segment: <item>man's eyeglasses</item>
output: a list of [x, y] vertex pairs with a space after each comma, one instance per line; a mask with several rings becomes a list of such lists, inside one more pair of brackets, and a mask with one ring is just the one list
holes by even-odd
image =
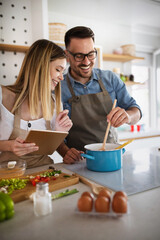
[[74, 58], [76, 62], [80, 62], [84, 60], [87, 55], [87, 57], [90, 61], [91, 60], [95, 59], [97, 56], [97, 51], [95, 48], [95, 50], [88, 53], [89, 54], [77, 53], [73, 53], [68, 50], [67, 50]]

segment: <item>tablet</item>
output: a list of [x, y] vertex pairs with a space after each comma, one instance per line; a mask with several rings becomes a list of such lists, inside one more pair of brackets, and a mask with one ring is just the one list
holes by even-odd
[[25, 140], [25, 143], [35, 143], [38, 147], [39, 145], [39, 150], [31, 153], [32, 154], [50, 155], [54, 152], [63, 141], [68, 134], [68, 132], [53, 131], [47, 130], [30, 130]]

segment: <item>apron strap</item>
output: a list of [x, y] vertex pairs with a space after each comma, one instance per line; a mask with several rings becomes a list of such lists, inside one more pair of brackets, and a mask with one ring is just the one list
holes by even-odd
[[73, 88], [69, 79], [68, 74], [67, 77], [67, 84], [73, 98], [76, 97], [76, 96], [74, 92]]
[[[20, 117], [21, 113], [20, 108], [19, 106], [18, 109], [17, 107], [14, 113], [14, 125], [12, 126], [16, 127], [20, 127]], [[16, 94], [15, 101], [18, 99], [19, 95], [20, 94]]]
[[50, 121], [48, 120], [46, 120], [46, 129], [48, 130], [52, 130], [50, 125]]
[[[67, 77], [67, 84], [72, 96], [73, 97], [69, 99], [69, 103], [70, 103], [74, 100], [76, 102], [78, 102], [80, 98], [80, 96], [76, 96], [74, 92], [73, 88], [69, 79], [68, 74]], [[105, 96], [108, 96], [106, 95], [110, 96], [109, 95], [108, 91], [106, 89], [100, 77], [98, 75], [98, 82], [102, 91]]]
[[103, 92], [106, 92], [107, 91], [101, 79], [99, 77], [98, 82]]

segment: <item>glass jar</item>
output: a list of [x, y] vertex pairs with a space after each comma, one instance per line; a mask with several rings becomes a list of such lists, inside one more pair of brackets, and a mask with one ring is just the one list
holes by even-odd
[[52, 212], [52, 204], [51, 193], [48, 192], [48, 183], [41, 182], [36, 184], [36, 190], [33, 200], [34, 198], [34, 212], [36, 216], [43, 216], [48, 214]]

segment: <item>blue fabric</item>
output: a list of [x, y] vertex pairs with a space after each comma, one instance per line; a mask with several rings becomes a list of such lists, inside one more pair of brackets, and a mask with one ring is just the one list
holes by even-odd
[[[130, 108], [131, 107], [137, 107], [140, 111], [142, 117], [142, 115], [141, 110], [139, 106], [133, 98], [131, 97], [126, 88], [126, 86], [120, 78], [114, 73], [108, 70], [101, 70], [97, 68], [94, 68], [92, 72], [92, 76], [90, 80], [85, 84], [83, 84], [79, 82], [74, 80], [71, 76], [69, 72], [68, 73], [69, 78], [71, 82], [74, 92], [76, 96], [80, 95], [97, 93], [102, 91], [98, 82], [98, 80], [100, 77], [113, 102], [116, 97], [117, 101], [117, 106], [126, 110]], [[64, 75], [64, 79], [61, 83], [62, 92], [62, 96], [63, 108], [69, 110], [69, 116], [71, 116], [71, 104], [68, 103], [68, 98], [69, 100], [72, 96], [69, 89], [67, 84], [66, 77], [68, 75]]]

